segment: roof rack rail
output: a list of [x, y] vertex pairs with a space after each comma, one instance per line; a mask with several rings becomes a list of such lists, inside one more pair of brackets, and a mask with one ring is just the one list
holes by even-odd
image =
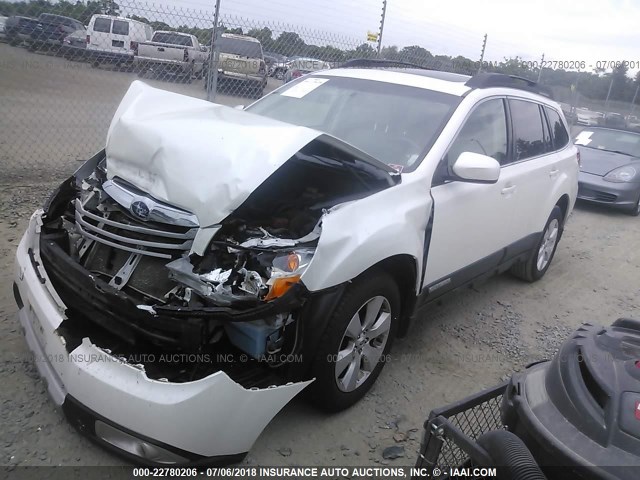
[[553, 98], [552, 92], [548, 87], [541, 85], [536, 82], [526, 78], [514, 75], [510, 75], [499, 73], [488, 73], [484, 72], [475, 75], [464, 84], [472, 88], [481, 88], [502, 87], [513, 88], [527, 91], [545, 96], [549, 98]]
[[383, 59], [376, 59], [359, 58], [345, 61], [340, 67], [343, 68], [406, 68], [415, 68], [427, 70], [436, 70], [423, 65], [408, 62]]

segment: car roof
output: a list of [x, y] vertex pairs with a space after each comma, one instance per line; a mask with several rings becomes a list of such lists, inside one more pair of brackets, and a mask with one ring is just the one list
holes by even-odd
[[120, 16], [116, 16], [104, 14], [95, 14], [91, 17], [94, 18], [104, 18], [123, 21], [134, 23], [138, 23], [146, 25], [149, 25], [144, 22], [143, 22], [129, 18]]
[[253, 42], [260, 43], [260, 41], [256, 38], [244, 35], [229, 33], [223, 33], [222, 36], [226, 38], [232, 38], [240, 40], [250, 41]]
[[481, 73], [471, 76], [425, 68], [410, 63], [380, 60], [356, 59], [348, 61], [340, 67], [329, 71], [322, 71], [323, 75], [343, 76], [399, 84], [432, 90], [459, 96], [466, 96], [469, 92], [477, 90], [489, 90], [488, 94], [513, 95], [541, 102], [559, 109], [559, 105], [553, 101], [550, 90], [526, 78], [496, 73]]
[[[394, 68], [373, 69], [365, 68], [338, 68], [319, 72], [320, 75], [356, 78], [423, 88], [447, 93], [458, 96], [462, 96], [471, 90], [463, 81], [459, 80], [453, 81], [442, 78], [440, 74], [449, 72], [439, 72], [424, 70], [424, 72], [434, 73], [438, 75], [427, 75], [421, 70], [419, 75], [413, 72], [414, 69]], [[470, 77], [463, 76], [467, 81]]]
[[154, 30], [154, 34], [157, 33], [163, 33], [180, 35], [187, 36], [191, 36], [191, 34], [183, 32], [175, 31], [156, 30], [155, 32]]

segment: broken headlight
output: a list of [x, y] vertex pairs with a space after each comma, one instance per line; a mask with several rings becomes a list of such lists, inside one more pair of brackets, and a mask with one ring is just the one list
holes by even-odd
[[314, 248], [301, 248], [284, 254], [278, 255], [273, 259], [272, 264], [270, 277], [266, 284], [269, 286], [269, 291], [264, 300], [271, 300], [282, 296], [295, 284], [299, 282], [302, 275], [307, 268], [315, 252]]

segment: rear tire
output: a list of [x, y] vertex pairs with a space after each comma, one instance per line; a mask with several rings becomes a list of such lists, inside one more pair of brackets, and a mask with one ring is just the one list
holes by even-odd
[[326, 411], [336, 412], [350, 407], [363, 397], [372, 386], [385, 364], [397, 330], [401, 301], [399, 290], [394, 280], [386, 272], [378, 271], [354, 281], [348, 288], [329, 321], [319, 341], [316, 354], [311, 367], [311, 375], [317, 379], [308, 388], [309, 399], [319, 408]]
[[534, 282], [542, 278], [548, 269], [553, 259], [562, 232], [563, 224], [563, 216], [560, 207], [555, 206], [552, 211], [541, 236], [535, 247], [531, 251], [527, 260], [515, 264], [511, 269], [511, 273], [515, 276], [528, 282]]

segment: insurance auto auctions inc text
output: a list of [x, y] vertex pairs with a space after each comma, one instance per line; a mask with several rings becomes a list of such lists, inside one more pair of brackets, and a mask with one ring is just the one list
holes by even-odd
[[468, 468], [447, 467], [441, 468], [436, 467], [426, 468], [404, 467], [224, 467], [218, 468], [212, 467], [206, 469], [209, 477], [242, 478], [353, 478], [414, 478], [418, 477], [431, 478], [446, 475], [450, 478], [488, 478], [497, 476], [497, 468], [474, 467]]

